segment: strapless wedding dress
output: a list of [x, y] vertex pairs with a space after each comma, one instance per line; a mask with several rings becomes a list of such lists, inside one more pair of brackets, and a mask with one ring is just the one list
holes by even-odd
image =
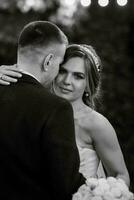
[[102, 164], [100, 160], [97, 155], [95, 150], [87, 148], [83, 148], [79, 146], [78, 147], [80, 158], [80, 167], [79, 171], [83, 174], [86, 179], [90, 178], [91, 177], [96, 177], [100, 178], [102, 177], [106, 177], [104, 171]]

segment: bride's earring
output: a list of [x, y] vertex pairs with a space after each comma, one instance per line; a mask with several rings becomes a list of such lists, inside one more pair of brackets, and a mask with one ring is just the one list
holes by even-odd
[[48, 70], [48, 68], [44, 68], [44, 71], [47, 72]]
[[85, 96], [88, 98], [89, 97], [89, 93], [87, 92], [85, 92]]

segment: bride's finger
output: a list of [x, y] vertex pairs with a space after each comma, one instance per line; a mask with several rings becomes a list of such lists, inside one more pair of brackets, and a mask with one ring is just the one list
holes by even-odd
[[0, 85], [10, 85], [10, 82], [4, 81], [0, 79]]
[[14, 83], [18, 81], [17, 79], [11, 77], [4, 74], [3, 74], [0, 80], [6, 82], [13, 82]]
[[14, 77], [18, 78], [22, 77], [22, 74], [20, 72], [12, 71], [9, 70], [8, 72], [7, 68], [5, 71], [4, 69], [1, 71], [3, 75], [8, 76], [12, 77], [10, 78]]

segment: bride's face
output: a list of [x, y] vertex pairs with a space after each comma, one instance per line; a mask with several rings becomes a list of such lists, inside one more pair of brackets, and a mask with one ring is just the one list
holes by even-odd
[[84, 61], [82, 58], [78, 57], [72, 57], [74, 58], [70, 58], [67, 62], [60, 66], [59, 74], [57, 76], [54, 83], [54, 90], [55, 94], [68, 100], [72, 102], [76, 101], [77, 100], [82, 99], [82, 97], [86, 87], [86, 74], [85, 70]]

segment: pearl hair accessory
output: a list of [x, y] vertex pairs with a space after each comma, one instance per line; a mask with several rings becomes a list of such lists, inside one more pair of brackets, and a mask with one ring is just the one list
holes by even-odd
[[98, 71], [99, 73], [100, 71], [100, 67], [99, 69], [100, 64], [99, 64], [97, 56], [95, 56], [93, 52], [86, 47], [84, 46], [85, 51], [89, 53], [92, 57], [95, 63], [96, 67]]
[[85, 51], [91, 55], [94, 61], [98, 72], [100, 72], [100, 64], [99, 64], [97, 56], [95, 56], [93, 52], [85, 46], [78, 45], [81, 47], [79, 48], [81, 48], [85, 50]]
[[[91, 56], [95, 64], [97, 71], [100, 72], [101, 71], [100, 66], [99, 60], [97, 56], [93, 51], [94, 50], [95, 52], [94, 48], [93, 50], [91, 50], [87, 47], [85, 46], [87, 45], [82, 45], [84, 44], [80, 45], [76, 45], [81, 49], [79, 51], [83, 52], [83, 50]], [[73, 46], [73, 45], [72, 44], [72, 46]], [[90, 46], [90, 45], [89, 44], [89, 46]]]

